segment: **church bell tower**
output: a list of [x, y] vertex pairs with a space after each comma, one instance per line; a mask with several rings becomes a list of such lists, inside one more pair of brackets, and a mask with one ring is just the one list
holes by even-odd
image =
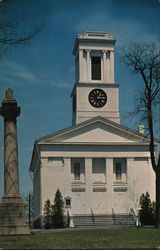
[[106, 33], [100, 32], [86, 32], [83, 34], [77, 35], [73, 51], [73, 55], [75, 56], [75, 84], [71, 94], [73, 107], [72, 108], [72, 121], [73, 125], [74, 125], [97, 116], [104, 117], [113, 121], [119, 123], [119, 112], [118, 95], [119, 85], [115, 83], [114, 76], [114, 51], [115, 39], [110, 35]]

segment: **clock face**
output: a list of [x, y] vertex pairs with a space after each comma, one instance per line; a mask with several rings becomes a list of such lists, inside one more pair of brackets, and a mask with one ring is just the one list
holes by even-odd
[[101, 89], [93, 89], [89, 94], [89, 98], [88, 96], [90, 104], [94, 107], [99, 108], [103, 107], [106, 104], [107, 100], [107, 96], [105, 92]]

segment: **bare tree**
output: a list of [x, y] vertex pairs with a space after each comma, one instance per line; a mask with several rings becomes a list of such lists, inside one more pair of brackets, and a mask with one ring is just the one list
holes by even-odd
[[137, 97], [135, 101], [135, 108], [133, 113], [141, 118], [145, 124], [148, 134], [150, 138], [150, 153], [152, 166], [155, 173], [156, 179], [156, 226], [159, 227], [160, 225], [160, 152], [157, 156], [155, 153], [155, 140], [157, 133], [157, 128], [160, 129], [157, 124], [160, 120], [160, 116], [158, 108], [160, 104], [160, 49], [159, 44], [152, 43], [148, 44], [142, 43], [136, 43], [129, 46], [129, 47], [123, 50], [123, 62], [132, 69], [134, 73], [140, 75], [142, 80], [142, 84], [139, 90], [138, 89]]
[[[31, 23], [30, 21], [30, 17], [27, 17], [27, 12], [22, 5], [23, 1], [7, 0], [0, 0], [0, 53], [3, 53], [7, 51], [12, 46], [20, 46], [24, 45], [34, 38], [34, 36], [42, 30], [43, 26], [43, 24], [38, 24], [35, 22]], [[16, 14], [16, 8], [19, 8], [20, 12], [19, 10]]]

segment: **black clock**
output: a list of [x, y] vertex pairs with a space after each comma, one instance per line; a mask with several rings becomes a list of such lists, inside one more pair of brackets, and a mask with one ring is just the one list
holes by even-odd
[[88, 98], [90, 103], [93, 107], [100, 108], [104, 106], [106, 104], [107, 100], [107, 96], [105, 92], [106, 91], [104, 91], [101, 89], [93, 89], [89, 94]]

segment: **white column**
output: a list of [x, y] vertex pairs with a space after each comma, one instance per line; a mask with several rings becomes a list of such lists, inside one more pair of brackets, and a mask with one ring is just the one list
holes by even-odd
[[92, 184], [92, 158], [85, 158], [85, 181], [87, 189], [90, 189]]
[[107, 51], [106, 56], [106, 66], [105, 70], [106, 78], [106, 82], [108, 83], [112, 82], [110, 80], [110, 51]]
[[134, 158], [127, 158], [127, 181], [128, 195], [130, 203], [131, 204], [128, 204], [130, 208], [136, 208], [139, 201], [137, 196], [136, 183], [136, 175], [135, 177], [136, 172], [134, 171], [136, 171], [135, 167]]
[[83, 54], [83, 50], [80, 49], [79, 52], [79, 82], [82, 82], [83, 77], [82, 76], [83, 72], [82, 71], [82, 60]]
[[114, 51], [110, 51], [110, 79], [111, 83], [114, 83]]
[[107, 82], [107, 68], [106, 59], [106, 55], [107, 51], [102, 51], [103, 55], [103, 67], [102, 80], [103, 82]]
[[[63, 194], [64, 197], [68, 196], [72, 198], [72, 197], [71, 186], [72, 179], [71, 172], [71, 158], [64, 158], [64, 174], [63, 178], [64, 186]], [[67, 209], [70, 217], [70, 223], [69, 227], [74, 227], [72, 212], [72, 199], [71, 200], [71, 208], [67, 208], [66, 213], [67, 215]]]
[[63, 184], [64, 188], [64, 196], [70, 196], [71, 192], [71, 184], [72, 180], [71, 169], [71, 158], [64, 158], [64, 174], [63, 178], [64, 186]]
[[107, 186], [107, 190], [106, 194], [107, 196], [107, 207], [108, 213], [112, 213], [112, 208], [114, 209], [115, 204], [114, 203], [114, 197], [113, 184], [114, 180], [113, 169], [113, 158], [106, 158], [106, 172]]
[[89, 81], [91, 80], [91, 68], [90, 70], [91, 67], [90, 58], [91, 60], [90, 55], [91, 50], [86, 50], [87, 56], [87, 65], [86, 69], [87, 67], [86, 76], [86, 80]]
[[102, 74], [101, 72], [102, 79], [101, 79], [104, 83], [105, 79], [105, 51], [102, 51], [102, 63], [101, 68]]
[[91, 203], [92, 201], [92, 191], [93, 193], [92, 188], [92, 158], [85, 158], [85, 175], [86, 191], [86, 195], [87, 193], [86, 198], [87, 198], [86, 200], [86, 204], [87, 212], [90, 213], [90, 209], [92, 205]]

